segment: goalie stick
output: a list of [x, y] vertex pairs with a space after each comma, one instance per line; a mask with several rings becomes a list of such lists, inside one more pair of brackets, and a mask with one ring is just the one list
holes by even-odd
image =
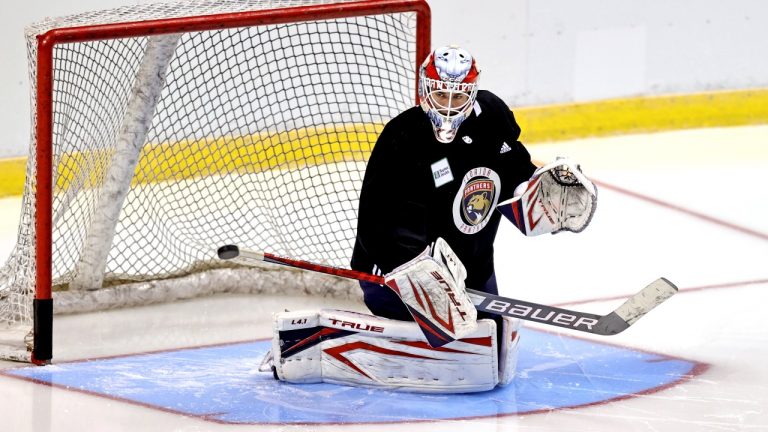
[[[477, 310], [497, 315], [507, 316], [599, 335], [613, 335], [622, 332], [654, 308], [676, 293], [679, 289], [672, 283], [663, 277], [654, 281], [631, 297], [615, 310], [606, 315], [599, 315], [539, 304], [491, 294], [471, 289], [466, 289]], [[386, 285], [384, 277], [362, 272], [280, 257], [269, 253], [242, 249], [235, 245], [225, 245], [218, 249], [218, 258], [247, 266], [256, 266], [262, 263], [270, 263], [323, 273], [346, 278]]]

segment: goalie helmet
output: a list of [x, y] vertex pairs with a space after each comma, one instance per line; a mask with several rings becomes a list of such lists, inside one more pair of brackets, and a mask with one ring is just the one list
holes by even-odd
[[471, 113], [477, 94], [477, 82], [479, 74], [474, 58], [464, 49], [454, 46], [445, 46], [435, 50], [429, 55], [420, 68], [419, 75], [419, 89], [420, 105], [427, 115], [432, 125], [437, 140], [444, 143], [452, 142], [460, 125]]

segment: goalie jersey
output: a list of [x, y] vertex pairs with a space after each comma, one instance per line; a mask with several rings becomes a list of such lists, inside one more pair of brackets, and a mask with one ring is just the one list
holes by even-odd
[[531, 162], [529, 153], [519, 141], [520, 129], [507, 105], [491, 92], [480, 90], [472, 112], [461, 125], [453, 142], [441, 143], [435, 137], [430, 121], [419, 106], [408, 109], [390, 121], [383, 130], [369, 159], [361, 191], [356, 241], [350, 266], [355, 270], [385, 274], [419, 254], [439, 237], [445, 239], [467, 269], [466, 287], [482, 290], [494, 274], [493, 245], [501, 214], [495, 210], [497, 203], [512, 197], [515, 187], [530, 178], [537, 167]]

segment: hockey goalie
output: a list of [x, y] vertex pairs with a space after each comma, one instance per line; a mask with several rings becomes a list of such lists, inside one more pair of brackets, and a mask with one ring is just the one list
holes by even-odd
[[537, 169], [519, 138], [520, 129], [506, 103], [490, 92], [477, 90], [479, 71], [473, 57], [464, 49], [451, 46], [438, 48], [428, 56], [419, 71], [420, 105], [407, 110], [386, 124], [368, 161], [359, 204], [357, 235], [351, 262], [352, 269], [384, 276], [385, 285], [361, 281], [365, 304], [372, 314], [327, 310], [277, 313], [274, 318], [274, 336], [271, 349], [261, 366], [272, 371], [277, 379], [293, 383], [323, 382], [418, 392], [443, 393], [478, 392], [509, 384], [514, 377], [518, 351], [520, 320], [477, 312], [465, 288], [498, 294], [494, 266], [493, 243], [503, 214], [526, 236], [565, 231], [580, 232], [590, 223], [596, 204], [596, 189], [574, 162], [563, 159]]
[[386, 275], [386, 286], [379, 288], [390, 290], [408, 312], [408, 319], [395, 319], [359, 313], [335, 310], [284, 312], [275, 315], [275, 334], [270, 351], [262, 365], [262, 370], [272, 370], [278, 380], [296, 383], [324, 382], [418, 392], [455, 393], [485, 391], [510, 382], [515, 368], [519, 321], [505, 317], [501, 319], [503, 328], [500, 347], [496, 321], [489, 319], [477, 320], [477, 313], [464, 288], [465, 268], [443, 239], [438, 239], [432, 247], [428, 247], [419, 255]]

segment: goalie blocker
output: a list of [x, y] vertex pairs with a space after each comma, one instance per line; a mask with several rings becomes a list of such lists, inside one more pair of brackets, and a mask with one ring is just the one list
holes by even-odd
[[394, 291], [400, 298], [432, 347], [439, 347], [472, 333], [476, 326], [477, 313], [465, 288], [466, 269], [444, 239], [438, 238], [432, 247], [427, 247], [421, 254], [385, 275], [385, 285]]
[[512, 380], [516, 366], [520, 321], [505, 316], [503, 323], [501, 347], [497, 347], [496, 324], [493, 320], [479, 320], [474, 331], [460, 339], [438, 348], [429, 346], [417, 323], [394, 320], [359, 313], [324, 309], [319, 311], [299, 311], [274, 314], [274, 335], [270, 352], [265, 357], [260, 370], [267, 371], [271, 369], [277, 379], [292, 383], [316, 383], [320, 382], [426, 393], [464, 393], [491, 390], [497, 385], [507, 385]]

